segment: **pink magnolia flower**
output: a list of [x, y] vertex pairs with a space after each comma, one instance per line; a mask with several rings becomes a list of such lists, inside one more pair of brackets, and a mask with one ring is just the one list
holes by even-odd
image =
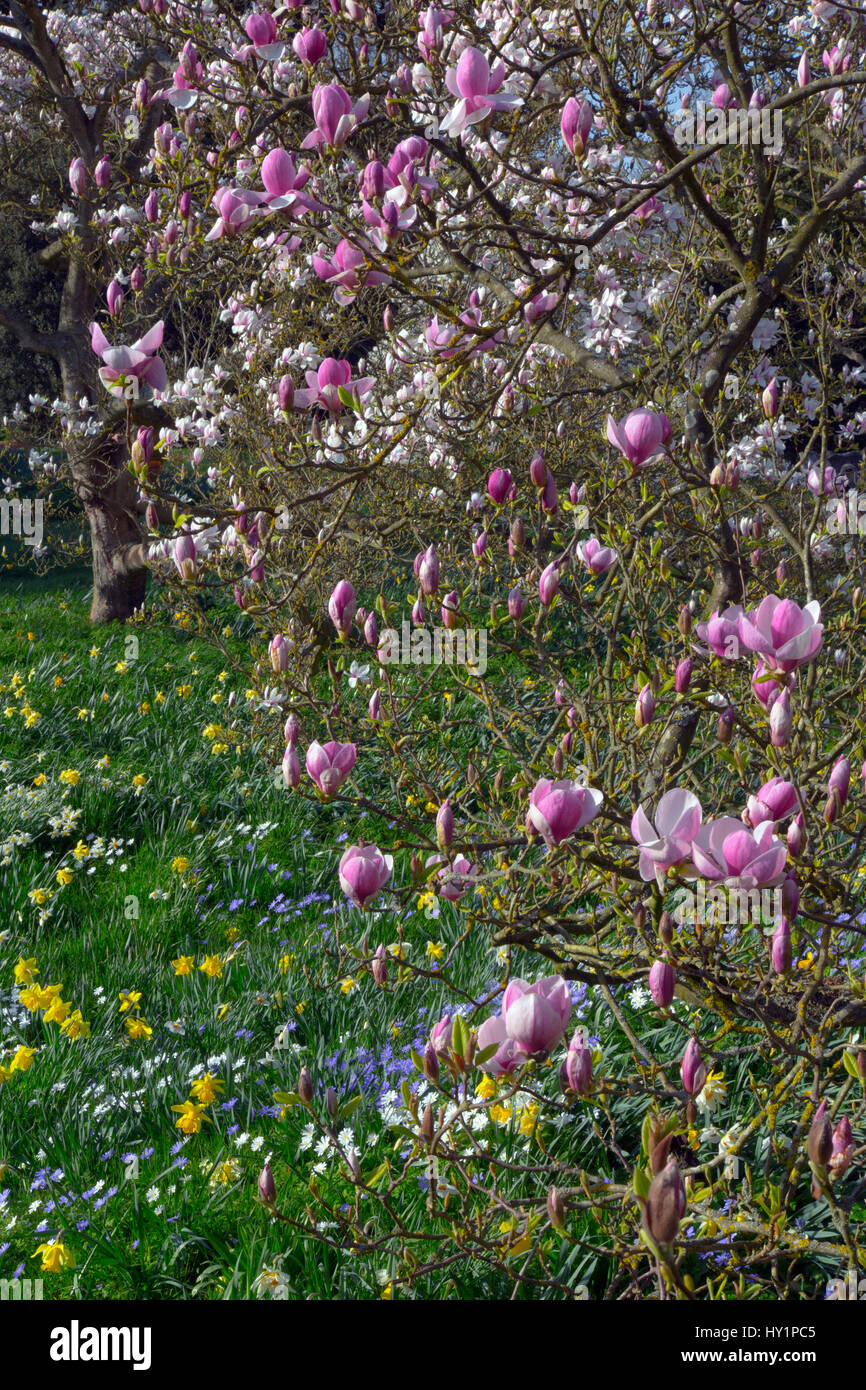
[[438, 1053], [444, 1053], [450, 1051], [452, 1035], [452, 1021], [450, 1015], [445, 1015], [435, 1024], [431, 1032], [429, 1041], [432, 1048]]
[[844, 52], [844, 39], [842, 44], [834, 44], [829, 51], [825, 49], [822, 54], [822, 62], [830, 76], [835, 76], [841, 71], [847, 71], [851, 64], [851, 54]]
[[390, 278], [386, 273], [371, 270], [361, 271], [367, 260], [363, 250], [342, 239], [337, 246], [331, 262], [316, 254], [312, 258], [313, 269], [318, 278], [335, 286], [335, 301], [342, 306], [350, 304], [363, 286], [390, 283]]
[[708, 1070], [706, 1065], [703, 1061], [700, 1046], [696, 1038], [692, 1037], [686, 1047], [681, 1063], [681, 1075], [684, 1087], [688, 1094], [695, 1095], [701, 1091], [707, 1078]]
[[784, 876], [787, 854], [786, 844], [774, 834], [774, 822], [766, 819], [753, 830], [745, 829], [742, 823], [729, 815], [703, 825], [691, 843], [692, 864], [701, 877], [727, 887], [748, 890], [776, 885]]
[[289, 640], [282, 634], [276, 634], [271, 640], [268, 649], [269, 657], [274, 673], [279, 673], [287, 670], [291, 647]]
[[372, 205], [365, 199], [362, 203], [362, 210], [365, 221], [370, 229], [370, 243], [380, 252], [386, 251], [404, 232], [414, 225], [417, 219], [417, 208], [407, 201], [405, 190], [401, 187], [386, 194], [380, 209]]
[[584, 1096], [590, 1095], [592, 1088], [592, 1055], [586, 1044], [585, 1031], [579, 1026], [569, 1043], [564, 1061], [561, 1066], [559, 1076], [560, 1085], [563, 1092]]
[[[778, 680], [771, 677], [770, 672], [762, 660], [758, 660], [751, 681], [751, 687], [755, 696], [766, 710], [770, 710], [783, 688]], [[791, 686], [795, 685], [796, 677], [792, 676], [790, 682]]]
[[196, 103], [199, 89], [203, 78], [203, 70], [192, 41], [188, 39], [181, 52], [179, 65], [174, 74], [174, 86], [165, 92], [165, 96], [174, 108], [182, 110], [188, 109]]
[[308, 748], [305, 761], [307, 773], [325, 797], [330, 798], [335, 794], [355, 765], [357, 754], [357, 749], [355, 743], [341, 744], [332, 740], [323, 745], [315, 741]]
[[663, 795], [656, 808], [655, 825], [649, 820], [640, 805], [631, 819], [631, 834], [640, 847], [639, 870], [642, 880], [648, 882], [654, 878], [661, 884], [667, 869], [679, 866], [689, 858], [692, 842], [700, 829], [702, 820], [702, 806], [697, 797], [685, 788], [674, 788]]
[[651, 996], [657, 1006], [665, 1008], [669, 1006], [673, 1000], [676, 983], [676, 974], [673, 966], [668, 961], [656, 960], [650, 970], [648, 982]]
[[281, 766], [282, 777], [284, 785], [288, 788], [294, 788], [299, 785], [301, 778], [300, 762], [294, 743], [290, 743], [285, 750]]
[[788, 689], [783, 689], [771, 706], [769, 723], [772, 746], [777, 747], [785, 747], [789, 740], [793, 722], [793, 716]]
[[746, 648], [759, 654], [776, 671], [788, 673], [814, 658], [822, 646], [823, 636], [820, 604], [814, 600], [802, 608], [794, 602], [772, 594], [767, 596], [757, 608], [743, 615], [739, 622], [740, 639]]
[[524, 307], [524, 314], [527, 324], [531, 327], [547, 314], [553, 311], [559, 302], [560, 297], [558, 293], [552, 292], [542, 292], [533, 296]]
[[305, 137], [301, 144], [301, 148], [307, 149], [322, 145], [335, 149], [341, 148], [360, 123], [366, 118], [370, 104], [370, 94], [366, 94], [354, 105], [350, 96], [338, 83], [324, 85], [320, 84], [313, 89], [312, 110], [316, 128]]
[[426, 862], [427, 868], [439, 862], [444, 865], [435, 876], [435, 894], [450, 902], [455, 902], [462, 898], [467, 890], [472, 887], [479, 871], [462, 855], [457, 855], [451, 865], [446, 864], [441, 854], [429, 856]]
[[774, 973], [785, 974], [791, 969], [793, 953], [789, 922], [787, 918], [783, 916], [771, 940], [771, 962]]
[[329, 357], [324, 360], [316, 371], [307, 371], [305, 375], [309, 389], [296, 390], [294, 398], [294, 408], [307, 408], [319, 405], [334, 414], [340, 414], [344, 407], [339, 395], [341, 388], [357, 399], [367, 394], [373, 386], [373, 377], [363, 377], [353, 381], [351, 365], [348, 361]]
[[774, 777], [762, 785], [756, 794], [748, 798], [747, 807], [743, 814], [743, 820], [747, 826], [754, 828], [766, 821], [775, 823], [797, 812], [799, 805], [795, 784], [780, 777]]
[[507, 469], [497, 468], [491, 472], [487, 484], [487, 491], [492, 501], [498, 505], [502, 505], [506, 500], [513, 481], [512, 472]]
[[481, 1069], [496, 1077], [510, 1074], [525, 1064], [528, 1059], [525, 1054], [508, 1034], [504, 1018], [500, 1015], [488, 1018], [479, 1026], [477, 1041], [478, 1049], [480, 1053], [493, 1045], [497, 1050], [485, 1061], [479, 1064]]
[[218, 218], [204, 240], [210, 241], [237, 234], [245, 230], [253, 221], [262, 216], [264, 210], [263, 205], [266, 201], [265, 195], [251, 190], [231, 188], [224, 186], [217, 189], [211, 200], [218, 213]]
[[741, 606], [733, 606], [721, 612], [717, 610], [707, 622], [696, 624], [696, 634], [717, 656], [735, 659], [740, 655], [740, 620], [744, 614]]
[[87, 171], [86, 166], [82, 158], [76, 157], [70, 162], [68, 174], [70, 186], [74, 194], [79, 197], [83, 195], [86, 189], [87, 183]]
[[641, 689], [636, 700], [635, 711], [636, 724], [640, 728], [646, 727], [653, 719], [656, 707], [656, 700], [651, 686], [648, 682]]
[[173, 550], [173, 556], [175, 564], [182, 579], [191, 583], [195, 578], [197, 571], [197, 553], [194, 539], [191, 534], [186, 533], [179, 536], [174, 543]]
[[448, 70], [445, 77], [446, 88], [459, 99], [439, 128], [441, 133], [457, 136], [467, 127], [483, 120], [493, 110], [512, 109], [523, 103], [519, 95], [501, 90], [505, 79], [505, 67], [501, 60], [497, 61], [492, 69], [484, 55], [477, 49], [469, 47], [463, 52], [456, 66]]
[[466, 332], [456, 325], [441, 325], [436, 314], [425, 327], [425, 338], [429, 347], [445, 360], [464, 350], [471, 349], [470, 355], [474, 356], [481, 352], [489, 351], [503, 339], [503, 330], [498, 330], [493, 336], [485, 337], [481, 333], [472, 331], [481, 328], [482, 309], [478, 293], [474, 290], [469, 296], [469, 308], [458, 316], [458, 322], [470, 331]]
[[509, 616], [513, 621], [518, 622], [522, 617], [526, 609], [528, 601], [519, 586], [517, 586], [509, 591], [507, 602]]
[[531, 793], [528, 819], [550, 847], [558, 845], [592, 821], [598, 813], [604, 800], [602, 791], [567, 780], [555, 781], [543, 779], [537, 782]]
[[731, 108], [737, 108], [739, 104], [735, 99], [729, 87], [726, 83], [720, 83], [714, 90], [711, 99], [711, 106], [718, 109], [723, 110]]
[[640, 468], [663, 452], [664, 446], [671, 437], [671, 426], [666, 414], [646, 409], [636, 409], [618, 423], [609, 414], [606, 429], [607, 439], [617, 448], [635, 468]]
[[593, 110], [585, 99], [581, 104], [575, 97], [567, 99], [561, 115], [561, 132], [563, 140], [572, 155], [578, 160], [582, 159], [590, 133], [594, 123]]
[[454, 17], [454, 11], [430, 5], [427, 9], [419, 12], [418, 21], [421, 31], [417, 39], [417, 45], [423, 59], [429, 63], [432, 56], [441, 50], [444, 40], [444, 26], [451, 23]]
[[826, 466], [822, 473], [819, 469], [814, 467], [810, 469], [807, 475], [807, 486], [815, 497], [830, 497], [836, 494], [837, 490], [836, 484], [837, 476], [835, 468], [831, 466]]
[[507, 1036], [513, 1039], [518, 1049], [530, 1057], [545, 1055], [557, 1044], [568, 1024], [572, 1010], [572, 1001], [566, 982], [559, 976], [551, 976], [532, 984], [518, 978], [511, 981], [504, 992], [500, 1016], [504, 1020]]
[[328, 48], [326, 35], [321, 29], [315, 27], [311, 28], [304, 28], [295, 35], [292, 44], [293, 49], [299, 60], [310, 66], [315, 66], [326, 55]]
[[544, 569], [539, 579], [539, 597], [543, 606], [547, 607], [551, 604], [559, 589], [559, 566], [555, 560]]
[[761, 400], [763, 413], [768, 420], [774, 418], [778, 411], [780, 395], [775, 376], [765, 388], [762, 394]]
[[111, 347], [102, 330], [95, 321], [90, 324], [92, 350], [100, 357], [105, 365], [99, 371], [99, 377], [111, 395], [120, 397], [137, 398], [142, 385], [150, 386], [155, 392], [165, 390], [167, 383], [167, 375], [164, 363], [156, 354], [163, 341], [164, 324], [161, 320], [141, 338], [130, 346]]
[[256, 57], [266, 61], [278, 61], [285, 53], [286, 45], [277, 40], [277, 30], [275, 20], [269, 12], [264, 11], [251, 14], [246, 20], [244, 27]]
[[440, 561], [433, 543], [424, 552], [420, 552], [418, 557], [417, 574], [421, 593], [429, 597], [435, 595], [439, 588]]
[[[274, 148], [264, 159], [261, 166], [261, 175], [265, 192], [261, 201], [266, 202], [271, 211], [282, 211], [291, 216], [297, 215], [299, 209], [317, 211], [322, 209], [322, 204], [303, 190], [310, 176], [310, 170], [305, 164], [297, 168], [291, 156], [283, 148]], [[238, 197], [241, 191], [233, 190]]]
[[351, 845], [341, 857], [338, 871], [341, 888], [354, 905], [364, 910], [379, 893], [390, 878], [393, 870], [393, 857], [384, 854], [374, 845], [359, 846]]
[[330, 596], [328, 604], [329, 615], [341, 638], [345, 638], [350, 633], [357, 603], [354, 587], [348, 580], [341, 580], [335, 587]]
[[617, 563], [618, 556], [616, 551], [608, 547], [603, 546], [597, 538], [593, 536], [586, 541], [580, 542], [576, 548], [576, 554], [593, 575], [600, 575]]

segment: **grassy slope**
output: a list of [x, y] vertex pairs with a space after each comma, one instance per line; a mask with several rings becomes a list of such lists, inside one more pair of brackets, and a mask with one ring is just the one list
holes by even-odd
[[[375, 1098], [413, 1070], [406, 1052], [447, 998], [434, 979], [379, 992], [366, 976], [356, 987], [334, 988], [334, 968], [322, 947], [333, 925], [334, 864], [352, 827], [341, 825], [340, 810], [299, 802], [275, 787], [255, 746], [215, 755], [201, 730], [224, 717], [226, 691], [215, 656], [186, 632], [131, 628], [91, 630], [84, 584], [49, 578], [5, 587], [0, 604], [0, 786], [26, 789], [1, 803], [0, 842], [23, 823], [36, 835], [31, 845], [13, 849], [2, 873], [0, 967], [0, 1044], [37, 1046], [33, 1067], [0, 1085], [0, 1160], [8, 1165], [0, 1187], [17, 1222], [5, 1235], [0, 1215], [0, 1278], [40, 1268], [31, 1258], [37, 1244], [60, 1233], [75, 1253], [78, 1269], [49, 1277], [47, 1296], [172, 1297], [191, 1293], [247, 1297], [262, 1262], [279, 1249], [294, 1294], [378, 1296], [377, 1270], [336, 1255], [331, 1262], [273, 1225], [253, 1201], [255, 1175], [269, 1153], [285, 1209], [299, 1211], [314, 1164], [336, 1201], [350, 1195], [335, 1161], [298, 1148], [303, 1119], [279, 1122], [272, 1090], [293, 1087], [302, 1059], [346, 1100], [366, 1086], [370, 1100], [350, 1120], [366, 1167], [365, 1134]], [[38, 959], [40, 983], [62, 983], [62, 994], [92, 1025], [90, 1038], [73, 1040], [14, 1005], [13, 968], [19, 957]], [[207, 1109], [212, 1121], [175, 1153], [180, 1136], [169, 1107], [186, 1099], [195, 1065], [225, 1081], [225, 1093]], [[459, 926], [449, 915], [429, 923], [418, 913], [405, 932], [422, 965], [429, 936], [450, 946]], [[464, 950], [451, 973], [468, 991], [491, 984], [490, 955]], [[138, 1011], [154, 1032], [145, 1039], [129, 1040], [118, 997], [128, 989], [142, 992]], [[223, 976], [175, 976], [172, 959], [221, 955]], [[58, 839], [44, 832], [45, 818], [65, 803], [83, 810], [77, 830]], [[96, 836], [123, 840], [123, 852], [76, 861], [73, 847]], [[211, 1186], [200, 1165], [212, 1166], [228, 1155], [238, 1162], [237, 1181]], [[25, 824], [19, 811], [31, 788], [49, 804]], [[373, 940], [396, 941], [397, 922], [385, 913]], [[46, 918], [27, 896], [33, 888], [54, 892]], [[132, 1181], [122, 1156], [150, 1151]], [[273, 1035], [288, 1021], [291, 1046], [273, 1052]], [[71, 864], [75, 877], [59, 888], [56, 869]], [[70, 769], [81, 776], [76, 786], [60, 784], [60, 773]], [[179, 874], [171, 865], [181, 855], [190, 867]], [[40, 713], [28, 728], [26, 708]]]

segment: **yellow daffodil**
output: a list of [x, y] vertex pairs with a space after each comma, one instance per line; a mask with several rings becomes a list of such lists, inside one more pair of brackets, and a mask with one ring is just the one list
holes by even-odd
[[179, 1118], [175, 1122], [175, 1126], [184, 1133], [189, 1135], [198, 1133], [201, 1129], [203, 1121], [211, 1122], [209, 1117], [204, 1112], [204, 1107], [186, 1099], [182, 1104], [171, 1106], [172, 1111], [178, 1114]]

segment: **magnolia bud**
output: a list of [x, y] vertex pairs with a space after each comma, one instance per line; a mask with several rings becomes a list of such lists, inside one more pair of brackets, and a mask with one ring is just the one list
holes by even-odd
[[830, 1160], [833, 1150], [833, 1127], [827, 1108], [827, 1101], [822, 1101], [815, 1114], [807, 1139], [807, 1152], [810, 1162], [820, 1169], [825, 1169]]
[[384, 947], [381, 943], [375, 953], [372, 963], [371, 970], [374, 981], [377, 985], [382, 986], [386, 984], [388, 976], [387, 963]]
[[793, 721], [789, 696], [787, 689], [783, 689], [774, 701], [771, 709], [769, 722], [772, 746], [777, 747], [785, 747], [789, 740]]
[[787, 834], [787, 845], [789, 853], [796, 858], [802, 854], [805, 842], [805, 826], [804, 817], [801, 811], [790, 823]]
[[654, 963], [649, 973], [649, 987], [651, 996], [655, 1004], [660, 1007], [665, 1008], [670, 1005], [674, 996], [676, 981], [676, 976], [673, 966], [668, 962], [659, 960]]
[[276, 1191], [274, 1178], [268, 1162], [266, 1162], [258, 1178], [258, 1190], [262, 1201], [267, 1205], [271, 1205], [275, 1202]]
[[653, 1241], [662, 1246], [670, 1245], [676, 1237], [687, 1203], [685, 1189], [680, 1172], [675, 1160], [671, 1158], [663, 1170], [653, 1179], [648, 1193], [644, 1211], [644, 1224]]
[[635, 720], [638, 727], [642, 728], [649, 724], [652, 720], [655, 712], [656, 702], [651, 686], [647, 683], [640, 692], [635, 707]]
[[730, 742], [732, 737], [735, 721], [735, 713], [734, 708], [730, 707], [720, 715], [717, 726], [717, 738], [719, 742], [726, 744]]
[[700, 1092], [706, 1080], [707, 1074], [707, 1068], [702, 1059], [701, 1050], [696, 1038], [692, 1037], [687, 1046], [681, 1062], [681, 1075], [684, 1088], [688, 1094], [692, 1096]]
[[783, 916], [771, 940], [771, 961], [774, 972], [783, 975], [790, 971], [792, 963], [792, 947], [789, 923], [787, 918]]
[[313, 1097], [313, 1084], [311, 1075], [307, 1066], [305, 1064], [301, 1070], [297, 1086], [297, 1093], [300, 1099], [305, 1105], [309, 1105], [312, 1101]]
[[441, 850], [452, 844], [454, 827], [454, 817], [453, 810], [450, 804], [450, 800], [446, 800], [439, 809], [436, 820], [436, 839]]
[[440, 1067], [437, 1053], [435, 1048], [428, 1042], [425, 1048], [423, 1061], [424, 1065], [424, 1072], [428, 1079], [434, 1082], [438, 1082], [440, 1075]]
[[693, 668], [693, 660], [690, 658], [684, 658], [677, 666], [675, 673], [675, 691], [680, 694], [685, 694], [688, 690], [691, 680]]
[[429, 1149], [432, 1144], [434, 1133], [434, 1119], [432, 1106], [428, 1104], [425, 1109], [422, 1119], [421, 1126], [421, 1134]]
[[548, 1216], [555, 1229], [562, 1230], [564, 1226], [565, 1207], [561, 1193], [555, 1186], [551, 1186], [548, 1192], [546, 1204]]

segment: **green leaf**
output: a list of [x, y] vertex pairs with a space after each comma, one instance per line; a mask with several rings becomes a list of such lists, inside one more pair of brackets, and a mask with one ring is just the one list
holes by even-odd
[[464, 1057], [468, 1043], [468, 1031], [462, 1015], [457, 1014], [454, 1018], [452, 1026], [452, 1033], [451, 1044], [453, 1052], [458, 1056]]
[[274, 1093], [274, 1098], [277, 1103], [286, 1106], [293, 1106], [302, 1103], [299, 1095], [294, 1092], [278, 1091]]
[[645, 1202], [649, 1193], [651, 1182], [650, 1178], [645, 1169], [641, 1168], [636, 1168], [633, 1178], [633, 1189], [640, 1200]]
[[356, 398], [343, 386], [338, 386], [338, 396], [342, 404], [356, 413], [360, 415], [360, 405]]

